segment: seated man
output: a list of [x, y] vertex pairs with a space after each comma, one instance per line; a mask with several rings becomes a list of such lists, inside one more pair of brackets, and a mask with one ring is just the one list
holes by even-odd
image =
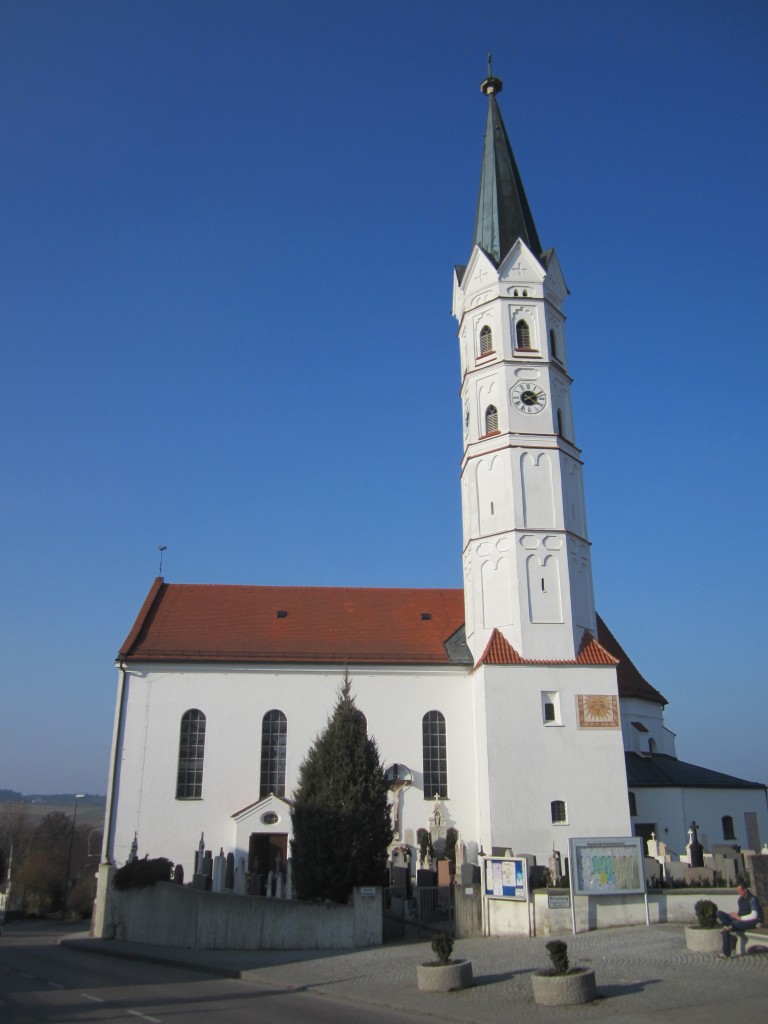
[[735, 932], [744, 932], [762, 923], [763, 915], [759, 902], [742, 881], [737, 886], [738, 901], [736, 913], [729, 913], [718, 911], [718, 918], [723, 925], [721, 932], [723, 941], [721, 958], [729, 958], [731, 951], [731, 934]]

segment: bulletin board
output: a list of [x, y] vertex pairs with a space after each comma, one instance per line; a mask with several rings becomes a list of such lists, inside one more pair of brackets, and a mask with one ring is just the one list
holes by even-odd
[[528, 901], [528, 883], [526, 862], [525, 858], [507, 857], [486, 857], [484, 861], [485, 876], [484, 881], [484, 896], [491, 898]]

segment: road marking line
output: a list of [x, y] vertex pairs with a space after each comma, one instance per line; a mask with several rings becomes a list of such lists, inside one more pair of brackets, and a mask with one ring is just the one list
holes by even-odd
[[31, 974], [23, 972], [20, 972], [20, 976], [26, 979], [30, 980], [34, 980], [35, 976]]
[[57, 989], [63, 989], [64, 987], [63, 985], [53, 982], [48, 981], [50, 982], [47, 983], [49, 987]]
[[138, 1011], [132, 1010], [128, 1010], [127, 1012], [132, 1015], [140, 1018], [147, 1021], [153, 1022], [153, 1024], [161, 1024], [160, 1020], [151, 1016], [146, 1015]]
[[95, 1002], [103, 1003], [105, 1000], [99, 997], [98, 997], [84, 993], [80, 993], [82, 997]]

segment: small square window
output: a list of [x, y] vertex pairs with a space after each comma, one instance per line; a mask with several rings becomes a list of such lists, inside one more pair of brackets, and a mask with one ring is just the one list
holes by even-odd
[[565, 801], [559, 800], [551, 801], [551, 819], [553, 824], [567, 824], [567, 811]]
[[542, 720], [545, 725], [561, 725], [560, 705], [559, 694], [557, 691], [541, 691]]

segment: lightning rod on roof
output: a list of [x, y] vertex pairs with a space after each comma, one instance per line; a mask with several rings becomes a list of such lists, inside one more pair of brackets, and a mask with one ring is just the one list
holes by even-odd
[[159, 552], [160, 552], [159, 569], [158, 575], [162, 576], [163, 556], [163, 552], [167, 549], [167, 545], [159, 545], [158, 548]]

